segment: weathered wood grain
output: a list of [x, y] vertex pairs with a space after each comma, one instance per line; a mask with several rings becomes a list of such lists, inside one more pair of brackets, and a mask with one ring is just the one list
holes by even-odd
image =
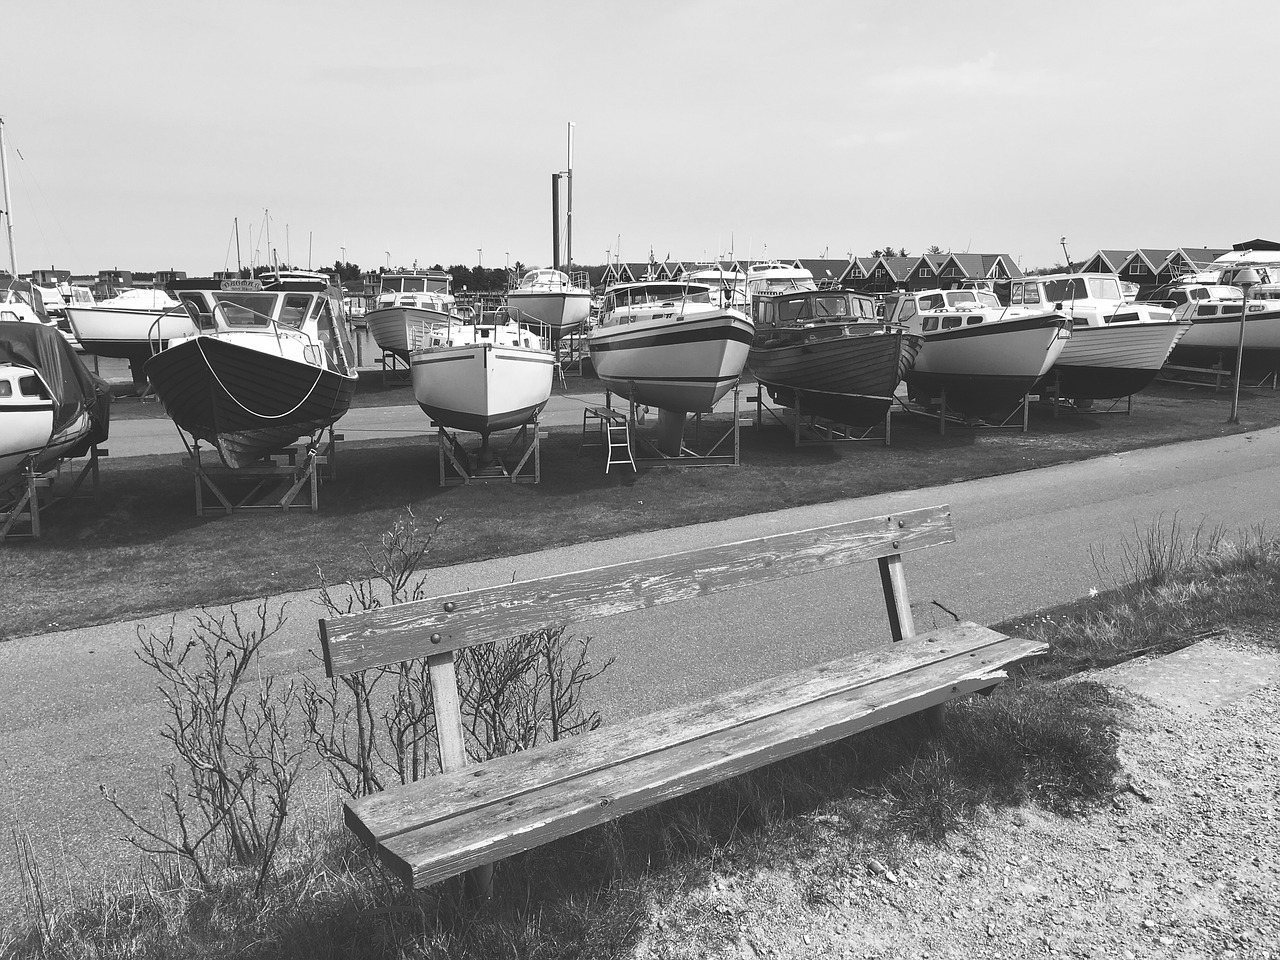
[[320, 632], [326, 667], [332, 677], [520, 635], [549, 626], [575, 623], [818, 571], [834, 566], [877, 559], [955, 541], [949, 507], [938, 506], [713, 547], [407, 603], [320, 621]]
[[481, 802], [501, 804], [527, 790], [550, 785], [611, 764], [623, 763], [640, 756], [713, 733], [723, 727], [749, 722], [814, 700], [915, 670], [931, 662], [949, 662], [958, 675], [1004, 668], [1013, 656], [1029, 656], [1040, 647], [1009, 646], [1007, 637], [975, 624], [961, 623], [918, 637], [911, 642], [822, 663], [762, 680], [695, 703], [682, 704], [619, 724], [602, 727], [587, 737], [574, 737], [541, 745], [538, 749], [496, 758], [468, 768], [461, 774], [432, 777], [348, 802], [348, 821], [366, 840], [380, 840], [410, 825], [446, 819]]
[[[590, 825], [883, 722], [995, 684], [1008, 664], [1044, 652], [1043, 644], [1008, 639], [969, 623], [942, 631], [934, 644], [923, 636], [893, 649], [869, 665], [865, 656], [847, 658], [770, 679], [697, 704], [686, 705], [531, 751], [501, 759], [348, 803], [347, 822], [407, 882], [426, 883]], [[612, 811], [605, 817], [587, 816], [580, 807], [598, 802], [605, 795]], [[667, 770], [656, 787], [649, 770]], [[461, 861], [453, 859], [459, 844], [468, 851]], [[910, 709], [896, 707], [911, 690]], [[490, 836], [482, 843], [472, 832]], [[446, 857], [437, 870], [436, 857]]]
[[611, 766], [575, 780], [528, 793], [517, 801], [470, 810], [448, 821], [392, 837], [378, 847], [379, 856], [405, 883], [420, 887], [689, 792], [995, 684], [1004, 676], [1000, 672], [959, 679], [937, 664], [910, 673], [816, 701], [616, 766]]

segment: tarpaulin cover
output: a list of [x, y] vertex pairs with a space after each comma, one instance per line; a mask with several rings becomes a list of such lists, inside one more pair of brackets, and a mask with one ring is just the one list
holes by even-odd
[[93, 428], [81, 447], [68, 453], [69, 458], [79, 456], [108, 437], [110, 395], [108, 383], [88, 370], [56, 328], [35, 323], [0, 321], [0, 362], [30, 367], [39, 370], [53, 395], [55, 432], [77, 417], [82, 408], [89, 413]]

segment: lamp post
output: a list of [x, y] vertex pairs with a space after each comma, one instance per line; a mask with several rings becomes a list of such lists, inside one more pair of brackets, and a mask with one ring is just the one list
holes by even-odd
[[1247, 315], [1250, 289], [1260, 281], [1257, 272], [1251, 267], [1243, 270], [1234, 277], [1234, 285], [1239, 286], [1243, 292], [1243, 298], [1239, 326], [1239, 333], [1235, 372], [1235, 381], [1233, 398], [1228, 424], [1239, 424], [1238, 409], [1242, 362], [1245, 336], [1245, 323]]

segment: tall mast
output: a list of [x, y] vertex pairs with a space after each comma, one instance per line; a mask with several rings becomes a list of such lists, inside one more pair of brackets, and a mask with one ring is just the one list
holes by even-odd
[[568, 144], [567, 153], [568, 164], [565, 176], [567, 181], [566, 198], [566, 233], [565, 256], [566, 266], [572, 268], [572, 188], [573, 144], [574, 123], [569, 121], [567, 133]]
[[240, 240], [238, 228], [238, 216], [233, 221], [235, 235], [237, 255], [237, 275], [239, 275], [243, 269], [242, 265], [241, 256]]
[[16, 262], [16, 253], [14, 245], [10, 192], [10, 185], [7, 164], [7, 145], [4, 133], [4, 120], [0, 117], [0, 178], [3, 182], [3, 192], [4, 212], [9, 250], [10, 273], [16, 279], [17, 275]]

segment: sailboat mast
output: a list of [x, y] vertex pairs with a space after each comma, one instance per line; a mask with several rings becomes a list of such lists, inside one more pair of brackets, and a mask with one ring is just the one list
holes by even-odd
[[567, 134], [568, 140], [567, 158], [568, 162], [566, 176], [567, 183], [566, 194], [566, 234], [565, 255], [566, 267], [571, 268], [573, 260], [572, 255], [572, 180], [574, 123], [569, 121]]
[[238, 227], [238, 218], [233, 218], [233, 222], [236, 241], [237, 257], [237, 275], [241, 274], [243, 267], [242, 268], [240, 241]]
[[0, 117], [0, 178], [3, 182], [3, 192], [4, 212], [9, 250], [10, 273], [16, 279], [17, 275], [16, 262], [16, 253], [14, 245], [10, 192], [10, 184], [7, 163], [7, 144], [4, 132], [4, 120]]

